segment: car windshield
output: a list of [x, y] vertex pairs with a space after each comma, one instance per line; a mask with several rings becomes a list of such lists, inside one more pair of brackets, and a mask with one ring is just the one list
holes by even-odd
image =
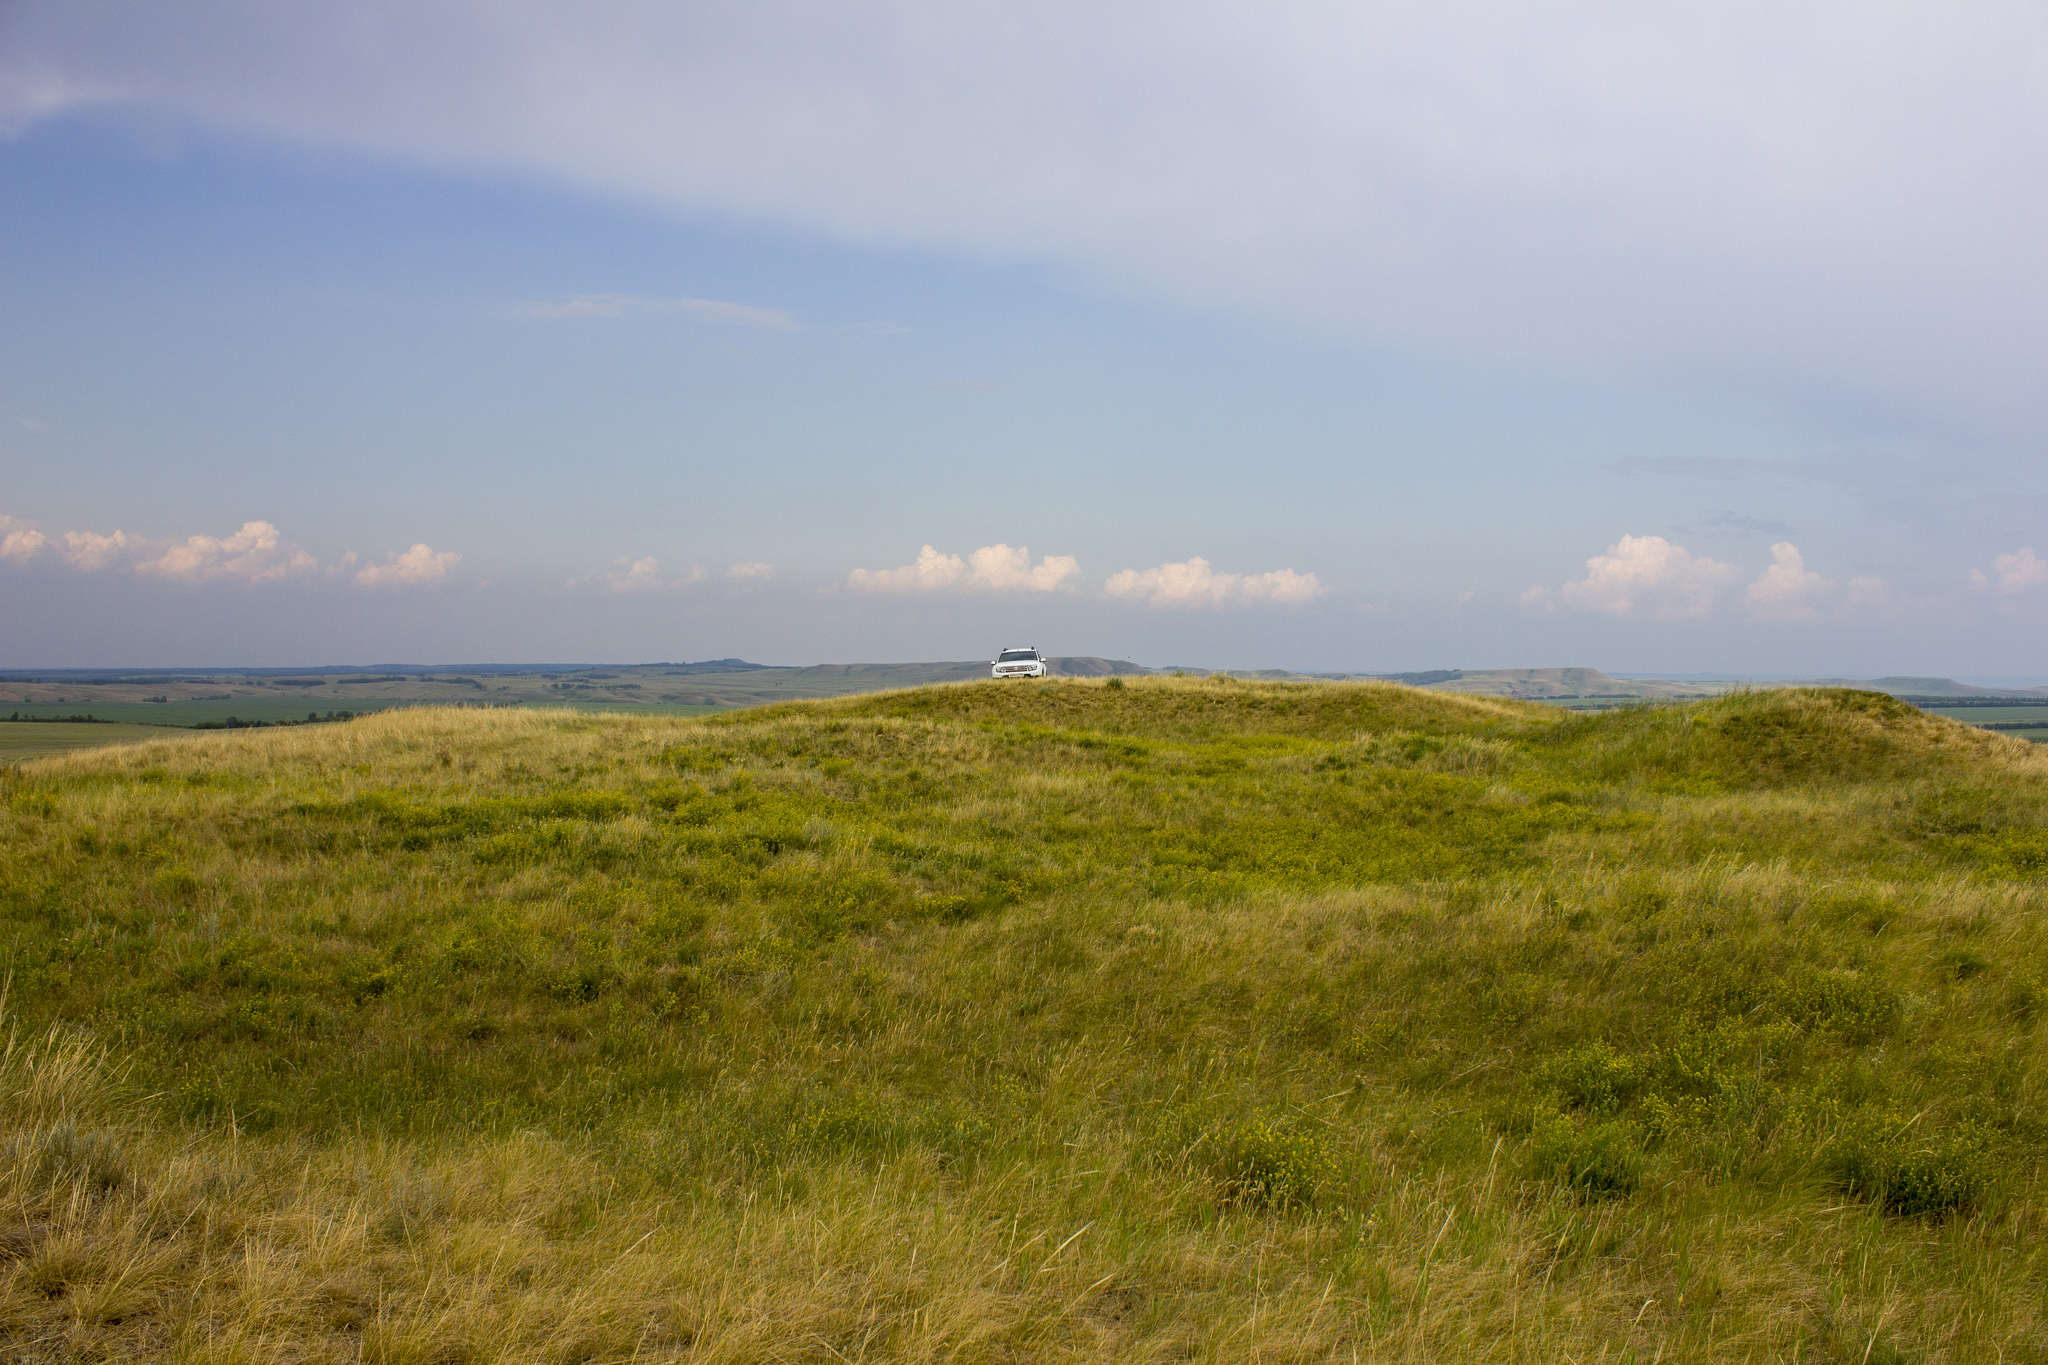
[[1014, 650], [1002, 652], [999, 657], [999, 662], [1025, 662], [1036, 661], [1039, 655], [1033, 650]]

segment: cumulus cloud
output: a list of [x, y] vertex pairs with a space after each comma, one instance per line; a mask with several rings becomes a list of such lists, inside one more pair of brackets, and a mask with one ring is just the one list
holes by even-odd
[[702, 581], [710, 575], [700, 566], [694, 564], [683, 574], [664, 578], [660, 573], [659, 560], [651, 556], [638, 558], [618, 556], [613, 571], [584, 579], [573, 579], [568, 582], [571, 587], [587, 584], [598, 586], [616, 594], [631, 594], [677, 590]]
[[[1735, 566], [1695, 555], [1659, 536], [1624, 536], [1605, 553], [1587, 560], [1588, 578], [1565, 584], [1557, 596], [1564, 607], [1628, 616], [1642, 610], [1658, 621], [1670, 622], [1700, 617], [1710, 612], [1716, 590], [1732, 582], [1740, 574]], [[1523, 595], [1524, 605], [1535, 605], [1548, 599], [1540, 588]]]
[[660, 299], [608, 294], [579, 296], [559, 303], [528, 303], [519, 310], [523, 316], [547, 319], [616, 318], [632, 313], [681, 313], [706, 321], [751, 327], [787, 330], [797, 329], [799, 325], [787, 312], [746, 304], [691, 298]]
[[135, 572], [185, 584], [224, 580], [257, 584], [309, 573], [318, 568], [315, 559], [297, 546], [283, 543], [277, 527], [265, 521], [248, 521], [234, 534], [224, 537], [194, 535], [135, 565]]
[[1327, 590], [1315, 574], [1285, 569], [1251, 575], [1216, 573], [1205, 558], [1196, 557], [1184, 562], [1162, 564], [1149, 569], [1120, 571], [1105, 582], [1103, 591], [1109, 599], [1160, 608], [1220, 608], [1251, 605], [1303, 606]]
[[36, 556], [47, 543], [47, 539], [33, 524], [0, 513], [0, 561], [26, 562]]
[[46, 542], [46, 538], [39, 531], [31, 530], [9, 531], [0, 542], [0, 559], [25, 561], [37, 554]]
[[1862, 610], [1888, 611], [1898, 605], [1889, 586], [1881, 577], [1857, 577], [1850, 580], [1847, 587], [1843, 614], [1851, 614]]
[[[1710, 614], [1718, 592], [1742, 576], [1737, 566], [1696, 555], [1662, 537], [1625, 535], [1605, 553], [1587, 560], [1588, 576], [1552, 592], [1541, 586], [1529, 587], [1517, 598], [1526, 612], [1556, 613], [1560, 608], [1606, 612], [1621, 617], [1644, 615], [1664, 623], [1694, 619]], [[1761, 621], [1810, 624], [1830, 617], [1840, 619], [1862, 610], [1890, 610], [1897, 604], [1889, 587], [1881, 577], [1856, 577], [1845, 586], [1808, 568], [1797, 545], [1784, 540], [1771, 546], [1773, 562], [1748, 586], [1744, 599], [1751, 618]]]
[[64, 548], [59, 552], [69, 566], [84, 571], [94, 571], [108, 567], [132, 551], [139, 550], [145, 542], [118, 529], [109, 535], [87, 532], [65, 532], [62, 537]]
[[442, 581], [450, 570], [463, 557], [457, 552], [434, 552], [426, 543], [416, 543], [405, 552], [388, 555], [386, 564], [366, 566], [354, 574], [354, 581], [361, 586], [375, 588], [414, 586]]
[[1988, 577], [1980, 570], [1972, 569], [1969, 576], [1972, 587], [1978, 591], [1994, 590], [2001, 595], [2024, 593], [2048, 584], [2048, 561], [2037, 556], [2031, 547], [2023, 547], [2013, 553], [1997, 556], [1992, 562], [1992, 573]]
[[727, 569], [725, 575], [730, 580], [742, 584], [766, 582], [775, 576], [774, 564], [763, 562], [743, 562], [734, 564]]
[[1778, 542], [1771, 546], [1774, 563], [1748, 588], [1747, 599], [1752, 614], [1759, 620], [1802, 623], [1818, 621], [1824, 616], [1819, 603], [1831, 598], [1838, 584], [1805, 567], [1801, 551], [1790, 542]]
[[110, 533], [71, 530], [49, 537], [30, 523], [0, 515], [0, 558], [23, 564], [49, 549], [64, 566], [80, 572], [97, 572], [125, 566], [142, 575], [186, 584], [224, 580], [255, 584], [311, 573], [318, 567], [313, 557], [298, 546], [284, 542], [275, 526], [265, 521], [246, 521], [238, 531], [226, 536], [193, 535], [180, 542], [159, 542], [118, 529]]
[[1075, 556], [1046, 556], [1033, 566], [1028, 547], [1012, 547], [1002, 543], [978, 548], [965, 557], [940, 553], [930, 543], [923, 546], [915, 563], [888, 570], [854, 569], [845, 585], [854, 592], [905, 594], [956, 591], [984, 591], [1002, 593], [1049, 593], [1066, 585], [1080, 573]]
[[645, 557], [635, 561], [621, 555], [618, 563], [625, 567], [606, 576], [606, 582], [611, 591], [623, 593], [658, 589], [665, 586], [658, 577], [658, 561], [653, 557]]
[[[68, 569], [91, 573], [125, 566], [140, 576], [181, 584], [234, 583], [256, 585], [312, 577], [322, 572], [316, 558], [298, 545], [285, 540], [276, 525], [262, 520], [247, 521], [236, 531], [226, 536], [192, 535], [178, 542], [154, 540], [118, 529], [112, 532], [68, 531], [51, 537], [22, 519], [0, 515], [0, 561], [24, 564], [48, 550]], [[324, 578], [350, 577], [359, 586], [377, 588], [440, 582], [463, 556], [454, 552], [436, 552], [422, 542], [405, 551], [388, 555], [385, 563], [360, 567], [353, 551], [346, 554], [325, 569]], [[621, 569], [604, 580], [617, 591], [633, 591], [655, 575], [655, 562], [620, 559]], [[693, 566], [688, 582], [708, 576]]]
[[1126, 4], [875, 4], [605, 5], [600, 23], [580, 6], [381, 0], [128, 7], [113, 25], [97, 5], [13, 5], [0, 55], [0, 131], [94, 104], [116, 103], [246, 136], [355, 148], [432, 165], [531, 173], [692, 213], [737, 215], [852, 240], [1064, 261], [1174, 298], [1347, 328], [1378, 344], [1663, 376], [1746, 374], [1774, 391], [1821, 382], [1872, 396], [2039, 414], [2037, 364], [2048, 320], [2048, 183], [2011, 170], [2048, 161], [2048, 123], [2038, 98], [2048, 30], [2026, 0], [1872, 7], [1852, 0], [1635, 6], [1580, 0], [1537, 6], [1352, 5]]

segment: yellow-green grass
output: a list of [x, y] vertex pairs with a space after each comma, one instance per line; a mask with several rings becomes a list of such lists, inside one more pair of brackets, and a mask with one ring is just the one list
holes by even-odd
[[0, 720], [0, 765], [77, 749], [129, 743], [165, 737], [165, 730], [161, 727], [139, 724], [55, 721], [11, 722]]
[[417, 709], [330, 726], [185, 738], [25, 763], [0, 787], [0, 923], [15, 1039], [0, 1070], [0, 1342], [21, 1358], [483, 1360], [2044, 1360], [2041, 1014], [2048, 1011], [2048, 754], [1866, 693], [1775, 692], [1595, 715], [1374, 684], [1270, 685], [1163, 679], [948, 686], [688, 719]]

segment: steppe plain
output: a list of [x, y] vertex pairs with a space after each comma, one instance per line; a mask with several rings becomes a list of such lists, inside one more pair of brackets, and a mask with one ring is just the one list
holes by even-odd
[[0, 911], [8, 1028], [0, 1086], [0, 1341], [12, 1359], [487, 1361], [491, 1360], [2047, 1360], [2042, 1019], [2048, 1012], [2048, 751], [1863, 691], [1782, 689], [1600, 711], [1370, 683], [1119, 676], [1020, 684], [960, 683], [692, 715], [416, 705], [329, 725], [171, 735], [0, 768]]

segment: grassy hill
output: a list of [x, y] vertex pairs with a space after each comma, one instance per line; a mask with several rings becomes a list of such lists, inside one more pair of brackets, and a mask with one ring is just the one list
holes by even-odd
[[302, 729], [188, 736], [42, 759], [0, 771], [0, 939], [10, 1034], [0, 1066], [0, 1341], [13, 1359], [317, 1360], [2047, 1360], [2042, 1016], [2048, 1013], [2048, 753], [1863, 692], [1771, 691], [1599, 714], [1395, 686], [1121, 678], [938, 686], [694, 717], [420, 708]]

